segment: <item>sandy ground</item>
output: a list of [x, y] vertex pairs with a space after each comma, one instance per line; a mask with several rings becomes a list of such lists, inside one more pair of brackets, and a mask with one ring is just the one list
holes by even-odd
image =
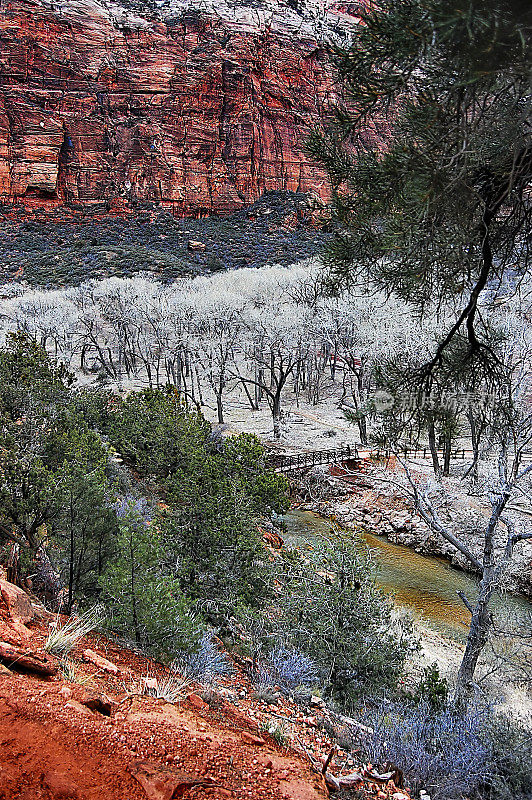
[[[463, 653], [463, 646], [435, 631], [428, 625], [416, 620], [415, 629], [421, 640], [421, 651], [415, 665], [409, 672], [413, 675], [419, 675], [423, 667], [436, 663], [442, 676], [446, 678], [451, 686], [458, 670]], [[495, 703], [496, 707], [517, 719], [532, 731], [532, 695], [522, 686], [516, 686], [506, 682], [494, 675], [480, 682], [479, 689], [482, 696]], [[478, 673], [484, 672], [481, 666]]]
[[[285, 449], [322, 449], [347, 445], [355, 445], [359, 442], [358, 428], [349, 423], [334, 397], [316, 406], [287, 394], [283, 406], [282, 436], [280, 442]], [[264, 442], [275, 443], [273, 436], [273, 424], [270, 410], [265, 402], [259, 411], [253, 411], [244, 395], [240, 396], [238, 391], [227, 396], [224, 408], [224, 417], [225, 423], [222, 429], [225, 435], [249, 432], [258, 435]], [[210, 423], [217, 425], [216, 409], [209, 401], [201, 410]]]

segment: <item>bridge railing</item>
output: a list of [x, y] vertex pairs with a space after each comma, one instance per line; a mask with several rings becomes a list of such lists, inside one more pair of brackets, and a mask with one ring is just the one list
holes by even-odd
[[[422, 458], [427, 459], [431, 458], [431, 453], [430, 448], [408, 448], [404, 447], [396, 450], [397, 455], [402, 455], [415, 458]], [[464, 460], [473, 459], [474, 454], [472, 449], [464, 448], [458, 448], [450, 451], [450, 460]], [[525, 451], [519, 454], [521, 463], [529, 463], [532, 459], [532, 452]], [[438, 457], [443, 457], [445, 452], [441, 449], [436, 450]]]
[[[386, 460], [396, 455], [412, 458], [422, 458], [426, 460], [431, 458], [431, 452], [429, 448], [403, 448], [393, 451], [385, 449], [365, 450], [362, 456], [356, 447], [350, 445], [340, 448], [332, 448], [321, 450], [303, 452], [292, 454], [282, 454], [272, 453], [267, 456], [267, 464], [278, 472], [294, 472], [320, 465], [339, 463], [351, 460], [361, 460], [369, 458], [377, 460]], [[473, 455], [472, 451], [465, 448], [459, 448], [451, 451], [450, 457], [452, 461], [472, 459]], [[526, 463], [532, 461], [532, 453], [522, 453], [521, 462]], [[443, 457], [443, 450], [437, 450], [438, 456]]]
[[293, 454], [271, 454], [267, 459], [268, 465], [280, 472], [298, 471], [298, 470], [315, 466], [340, 462], [358, 458], [358, 452], [356, 447], [352, 446], [346, 446], [342, 448], [332, 448], [323, 450], [304, 452]]

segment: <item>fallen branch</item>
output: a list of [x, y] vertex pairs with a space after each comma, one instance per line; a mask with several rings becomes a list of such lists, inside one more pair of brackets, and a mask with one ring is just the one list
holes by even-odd
[[128, 768], [129, 772], [140, 784], [148, 797], [163, 800], [170, 800], [175, 797], [180, 797], [192, 787], [219, 787], [220, 784], [209, 778], [183, 773], [170, 766], [144, 761], [133, 761]]
[[59, 667], [59, 661], [43, 651], [35, 652], [30, 650], [24, 651], [11, 645], [4, 641], [0, 641], [0, 660], [6, 663], [8, 667], [14, 667], [45, 676], [52, 676], [57, 674]]
[[327, 715], [332, 722], [343, 724], [349, 727], [355, 728], [362, 733], [367, 735], [371, 735], [375, 732], [372, 728], [367, 726], [352, 718], [350, 718], [340, 714], [336, 714], [328, 709], [326, 711]]
[[402, 770], [398, 768], [394, 768], [387, 772], [380, 774], [371, 769], [368, 768], [363, 770], [364, 777], [367, 778], [376, 783], [387, 784], [391, 780], [397, 788], [404, 788], [404, 778]]
[[322, 770], [322, 774], [326, 774], [329, 764], [333, 757], [336, 751], [336, 746], [333, 746], [330, 751], [323, 765]]
[[295, 737], [301, 749], [308, 758], [312, 768], [315, 772], [323, 776], [327, 788], [331, 791], [337, 791], [343, 788], [351, 788], [365, 782], [363, 777], [359, 772], [354, 772], [347, 775], [338, 777], [326, 770], [331, 760], [336, 748], [332, 748], [324, 764], [322, 765], [316, 761], [304, 746], [298, 737]]

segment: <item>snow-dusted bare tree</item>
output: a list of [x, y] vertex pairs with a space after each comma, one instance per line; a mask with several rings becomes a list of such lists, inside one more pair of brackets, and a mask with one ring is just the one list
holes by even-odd
[[218, 424], [224, 424], [224, 394], [229, 385], [235, 382], [234, 373], [236, 359], [243, 333], [242, 317], [245, 306], [243, 300], [231, 293], [217, 293], [205, 292], [201, 295], [197, 292], [195, 306], [197, 314], [195, 327], [197, 356], [204, 378], [215, 396]]
[[463, 514], [453, 526], [444, 519], [443, 511], [450, 501], [449, 491], [439, 482], [424, 484], [414, 478], [406, 464], [407, 491], [417, 512], [430, 528], [460, 552], [470, 567], [480, 575], [478, 596], [472, 601], [461, 592], [460, 596], [472, 615], [465, 649], [457, 677], [455, 700], [462, 705], [472, 695], [478, 660], [492, 633], [494, 620], [491, 607], [492, 596], [501, 588], [519, 549], [527, 547], [532, 537], [532, 524], [528, 518], [516, 512], [515, 505], [520, 500], [532, 501], [532, 347], [532, 332], [529, 325], [530, 307], [518, 309], [503, 320], [506, 336], [500, 358], [506, 369], [507, 381], [499, 386], [499, 394], [488, 398], [493, 407], [486, 417], [489, 423], [488, 439], [491, 459], [485, 462], [485, 472], [479, 492], [486, 502], [486, 510], [477, 520], [474, 548], [466, 534], [466, 522]]
[[262, 395], [266, 395], [272, 414], [274, 438], [279, 439], [281, 435], [282, 405], [283, 394], [289, 380], [292, 379], [298, 368], [309, 356], [309, 344], [306, 332], [308, 328], [308, 312], [304, 309], [298, 309], [291, 304], [283, 306], [274, 301], [267, 304], [258, 304], [252, 309], [246, 309], [245, 318], [245, 325], [247, 333], [244, 354], [248, 375], [236, 374], [243, 384], [256, 387]]
[[14, 330], [24, 331], [51, 353], [56, 359], [62, 360], [69, 366], [73, 348], [73, 341], [78, 325], [78, 312], [68, 293], [62, 290], [45, 291], [41, 290], [33, 290], [17, 294], [4, 303], [1, 315], [2, 324], [5, 331]]

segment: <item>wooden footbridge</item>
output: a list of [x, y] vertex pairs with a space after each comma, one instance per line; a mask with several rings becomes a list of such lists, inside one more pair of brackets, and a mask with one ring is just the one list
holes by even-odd
[[[430, 448], [402, 448], [394, 453], [388, 450], [378, 449], [360, 449], [353, 445], [348, 445], [343, 447], [309, 451], [303, 451], [296, 453], [281, 453], [271, 450], [267, 457], [267, 464], [278, 473], [286, 474], [302, 472], [319, 465], [327, 465], [347, 463], [349, 467], [355, 469], [363, 462], [369, 460], [386, 460], [396, 454], [400, 457], [408, 458], [431, 459]], [[451, 461], [465, 461], [473, 459], [473, 450], [459, 448], [451, 451]], [[522, 453], [521, 464], [532, 462], [532, 453]], [[439, 458], [443, 458], [443, 451], [437, 450]]]
[[[328, 465], [337, 463], [352, 462], [360, 462], [362, 459], [356, 446], [345, 446], [345, 447], [311, 451], [305, 451], [293, 454], [287, 454], [270, 452], [268, 456], [268, 465], [278, 473], [286, 474], [300, 472], [319, 465]], [[365, 451], [365, 456], [368, 457], [369, 451]]]

